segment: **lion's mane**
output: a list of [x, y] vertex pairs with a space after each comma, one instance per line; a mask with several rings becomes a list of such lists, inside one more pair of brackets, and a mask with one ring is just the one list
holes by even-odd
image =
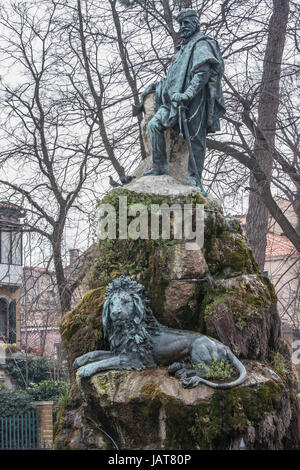
[[[110, 349], [115, 355], [128, 354], [137, 357], [143, 366], [155, 366], [151, 336], [158, 334], [161, 326], [155, 318], [150, 307], [145, 288], [140, 284], [126, 276], [120, 276], [108, 285], [106, 291], [106, 297], [104, 305], [102, 318], [104, 335], [108, 340], [110, 345]], [[134, 316], [131, 321], [125, 320], [119, 320], [112, 322], [110, 314], [110, 302], [113, 295], [118, 292], [125, 292], [131, 295], [134, 305]]]

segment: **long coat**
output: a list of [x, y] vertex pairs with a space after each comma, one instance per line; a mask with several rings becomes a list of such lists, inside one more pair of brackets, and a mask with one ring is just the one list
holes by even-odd
[[195, 73], [199, 72], [203, 66], [209, 64], [210, 68], [209, 78], [207, 83], [190, 102], [188, 106], [189, 124], [191, 134], [195, 133], [200, 126], [207, 133], [213, 133], [220, 130], [220, 118], [225, 112], [224, 102], [221, 85], [221, 79], [224, 72], [224, 63], [217, 42], [211, 38], [199, 32], [193, 35], [186, 44], [182, 45], [173, 58], [165, 78], [156, 85], [156, 103], [157, 109], [162, 106], [169, 110], [169, 115], [168, 120], [164, 123], [166, 127], [170, 127], [174, 125], [177, 120], [177, 108], [175, 104], [171, 102], [172, 95], [177, 92], [182, 93], [187, 89], [193, 78]]

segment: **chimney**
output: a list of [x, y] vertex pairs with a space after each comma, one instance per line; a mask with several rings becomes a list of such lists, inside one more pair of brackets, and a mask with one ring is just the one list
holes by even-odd
[[70, 265], [73, 265], [76, 261], [79, 255], [79, 250], [77, 249], [70, 249], [69, 252], [69, 259]]

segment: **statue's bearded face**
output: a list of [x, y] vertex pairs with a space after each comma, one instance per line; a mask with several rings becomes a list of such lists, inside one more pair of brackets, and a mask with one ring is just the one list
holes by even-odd
[[112, 321], [127, 320], [131, 319], [134, 313], [134, 303], [132, 299], [131, 295], [125, 292], [116, 292], [112, 297], [110, 301], [110, 316]]
[[180, 36], [181, 38], [185, 39], [189, 37], [195, 33], [197, 29], [197, 26], [194, 21], [190, 18], [186, 18], [180, 22], [180, 26], [179, 30]]

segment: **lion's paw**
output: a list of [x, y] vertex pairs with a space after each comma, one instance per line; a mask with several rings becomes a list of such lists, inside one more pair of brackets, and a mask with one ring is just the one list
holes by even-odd
[[91, 368], [88, 366], [82, 366], [77, 370], [76, 375], [81, 378], [90, 377], [92, 375]]
[[76, 358], [73, 363], [72, 368], [74, 369], [78, 369], [80, 366], [78, 359], [79, 358]]
[[201, 379], [199, 377], [195, 376], [187, 378], [183, 380], [182, 379], [182, 383], [184, 387], [185, 388], [193, 388], [200, 384], [201, 383]]
[[185, 364], [177, 362], [175, 362], [169, 366], [168, 370], [168, 374], [171, 375], [175, 375], [176, 372], [184, 368], [185, 366]]

